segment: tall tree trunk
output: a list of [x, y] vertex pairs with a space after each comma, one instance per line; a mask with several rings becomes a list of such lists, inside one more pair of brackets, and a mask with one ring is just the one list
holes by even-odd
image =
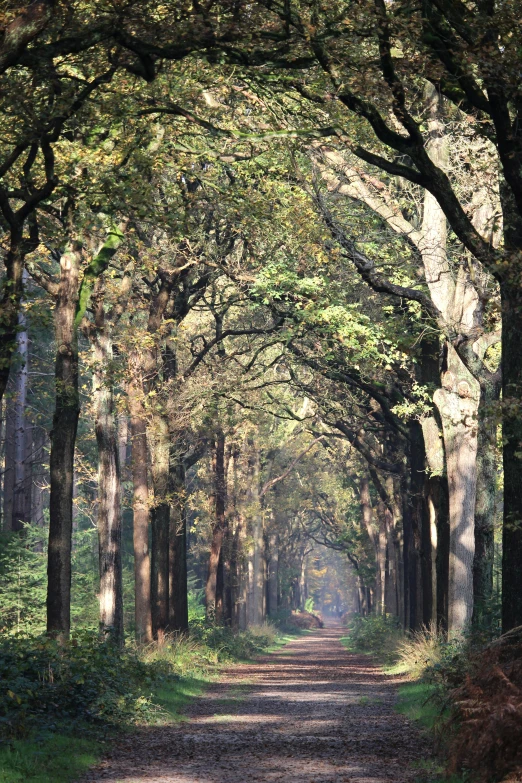
[[0, 400], [2, 400], [8, 383], [12, 358], [17, 346], [17, 337], [20, 306], [23, 290], [23, 281], [25, 257], [23, 234], [23, 226], [11, 229], [10, 246], [5, 258], [5, 272], [0, 291], [0, 333], [2, 337], [0, 341]]
[[169, 596], [169, 534], [170, 520], [169, 483], [170, 451], [170, 437], [168, 419], [163, 411], [159, 410], [154, 413], [151, 429], [151, 453], [154, 502], [151, 512], [151, 603], [153, 636], [161, 640], [168, 628], [169, 614], [168, 600]]
[[473, 592], [474, 600], [472, 621], [475, 628], [487, 630], [491, 630], [492, 616], [494, 547], [494, 530], [497, 482], [497, 420], [491, 407], [498, 402], [499, 385], [482, 380], [481, 385], [478, 425], [477, 460], [477, 477], [475, 519], [475, 549], [473, 567]]
[[231, 625], [234, 630], [238, 630], [240, 626], [241, 600], [242, 576], [242, 572], [240, 556], [240, 521], [236, 514], [233, 518], [230, 565], [230, 590], [231, 612]]
[[268, 580], [268, 612], [269, 616], [275, 616], [278, 611], [278, 580], [279, 558], [279, 545], [277, 531], [272, 529], [269, 534], [269, 539]]
[[[450, 541], [448, 630], [450, 634], [458, 634], [465, 630], [471, 622], [473, 603], [473, 580], [474, 522], [477, 470], [476, 462], [477, 446], [477, 427], [476, 420], [479, 398], [478, 384], [460, 360], [452, 346], [446, 345], [446, 361], [442, 368], [441, 388], [434, 393], [434, 400], [442, 420], [448, 481], [450, 530]], [[452, 276], [446, 251], [447, 239], [446, 217], [434, 196], [426, 190], [424, 198], [424, 209], [420, 247], [428, 286], [432, 300], [443, 315], [448, 324], [457, 325], [464, 330], [472, 328], [479, 306], [478, 295], [467, 270], [461, 266], [455, 282]], [[432, 84], [425, 86], [430, 140], [427, 148], [433, 161], [443, 169], [448, 165], [448, 139], [445, 131], [440, 97]]]
[[467, 373], [459, 378], [452, 370], [459, 371], [451, 361], [453, 350], [450, 346], [448, 367], [443, 377], [444, 388], [435, 391], [434, 400], [441, 415], [444, 437], [449, 495], [450, 545], [448, 601], [448, 631], [451, 636], [465, 631], [471, 623], [473, 608], [473, 567], [475, 543], [474, 521], [476, 496], [478, 430], [477, 419], [478, 403], [477, 382]]
[[239, 466], [240, 452], [238, 447], [232, 449], [230, 457], [231, 470], [228, 471], [228, 487], [227, 494], [229, 506], [230, 546], [230, 564], [229, 593], [231, 626], [234, 630], [238, 630], [240, 626], [241, 604], [241, 594], [243, 578], [243, 563], [242, 540], [242, 518], [239, 505], [240, 492], [239, 481]]
[[95, 328], [92, 333], [95, 365], [93, 376], [93, 388], [95, 415], [95, 429], [98, 452], [98, 516], [97, 520], [99, 551], [100, 588], [99, 592], [100, 614], [100, 632], [103, 637], [122, 646], [124, 637], [123, 618], [122, 546], [121, 491], [118, 436], [114, 408], [113, 383], [109, 374], [113, 359], [113, 348], [108, 326], [105, 320], [103, 296], [99, 296], [95, 308]]
[[259, 481], [260, 483], [260, 461], [259, 452], [255, 444], [251, 441], [251, 452], [249, 460], [249, 511], [251, 516], [253, 547], [252, 570], [252, 623], [257, 626], [264, 621], [265, 588], [264, 569], [264, 536]]
[[249, 554], [246, 550], [246, 525], [244, 515], [240, 512], [238, 520], [238, 526], [237, 531], [239, 560], [238, 569], [238, 626], [241, 630], [245, 630], [248, 624], [249, 600], [249, 570], [248, 566], [250, 558]]
[[48, 555], [47, 630], [49, 635], [67, 639], [70, 630], [71, 546], [73, 507], [73, 483], [75, 443], [80, 409], [78, 387], [78, 342], [75, 316], [78, 297], [81, 248], [80, 243], [72, 242], [62, 256], [60, 262], [60, 280], [55, 312], [56, 357], [55, 366], [55, 383], [56, 397], [51, 436], [50, 475], [50, 517]]
[[374, 527], [372, 505], [369, 486], [369, 479], [364, 475], [360, 480], [359, 485], [359, 499], [361, 510], [361, 516], [363, 525], [367, 533], [374, 550], [376, 571], [376, 598], [377, 611], [381, 613], [381, 609], [383, 590], [383, 584], [381, 584], [382, 574], [380, 566], [378, 549], [379, 545], [378, 535]]
[[[502, 629], [504, 633], [522, 624], [522, 497], [521, 485], [522, 465], [522, 416], [520, 410], [522, 391], [522, 355], [520, 343], [522, 332], [522, 288], [518, 279], [509, 279], [501, 284], [502, 317], [502, 400], [504, 408], [503, 429], [504, 509], [502, 555]], [[517, 237], [509, 236], [509, 246], [513, 247], [515, 238], [519, 249], [522, 247], [522, 230]], [[516, 260], [512, 264], [518, 268]]]
[[386, 564], [387, 556], [387, 509], [382, 501], [378, 504], [377, 511], [377, 516], [379, 524], [376, 540], [377, 545], [376, 552], [377, 567], [379, 572], [379, 603], [378, 612], [383, 615], [386, 613], [387, 571]]
[[4, 500], [4, 530], [21, 531], [25, 523], [30, 521], [26, 514], [27, 509], [26, 496], [28, 489], [26, 482], [26, 406], [28, 375], [28, 339], [25, 312], [21, 309], [18, 315], [18, 332], [15, 339], [16, 349], [14, 356], [15, 364], [7, 387], [8, 393], [6, 397], [6, 432], [5, 455]]
[[171, 503], [169, 541], [169, 629], [178, 632], [187, 632], [189, 627], [188, 622], [187, 567], [187, 546], [186, 523], [185, 490], [185, 472], [182, 460], [174, 457], [171, 461], [170, 474], [170, 486]]
[[214, 521], [212, 533], [211, 549], [209, 556], [207, 581], [205, 587], [206, 613], [208, 619], [214, 620], [216, 613], [216, 595], [218, 571], [225, 526], [226, 494], [225, 463], [225, 433], [220, 429], [216, 435], [214, 447], [212, 464], [214, 480]]
[[255, 626], [264, 622], [264, 599], [265, 591], [264, 568], [264, 546], [263, 523], [261, 508], [259, 500], [259, 479], [258, 454], [256, 450], [256, 468], [253, 474], [253, 499], [254, 503], [253, 508], [253, 541], [254, 545], [253, 568], [253, 618]]
[[141, 380], [141, 366], [139, 361], [134, 361], [128, 388], [128, 405], [130, 417], [132, 452], [133, 512], [133, 535], [135, 594], [135, 633], [137, 642], [148, 643], [152, 641], [151, 597], [151, 572], [149, 546], [149, 530], [150, 520], [148, 474], [147, 426], [143, 398], [143, 388]]
[[409, 626], [412, 631], [421, 627], [423, 623], [423, 587], [431, 584], [430, 577], [425, 573], [429, 562], [423, 555], [422, 547], [426, 540], [423, 534], [427, 521], [426, 507], [424, 494], [425, 484], [425, 450], [421, 427], [418, 421], [412, 421], [409, 428], [410, 434], [410, 470], [411, 474], [409, 487], [411, 535], [409, 541], [410, 546], [409, 555], [409, 577], [410, 611]]
[[232, 624], [232, 615], [233, 611], [232, 606], [232, 588], [231, 581], [232, 577], [231, 562], [231, 554], [233, 545], [232, 532], [228, 518], [226, 515], [222, 551], [222, 579], [223, 583], [222, 590], [222, 623], [229, 628]]
[[12, 531], [21, 531], [30, 520], [27, 516], [27, 507], [26, 496], [30, 489], [26, 482], [26, 469], [25, 464], [26, 456], [26, 419], [28, 372], [28, 338], [26, 318], [22, 308], [18, 315], [19, 331], [16, 338], [17, 349], [16, 353], [19, 365], [16, 369], [14, 388], [15, 397], [13, 401], [14, 429], [14, 479], [11, 527]]
[[15, 458], [15, 397], [10, 395], [10, 388], [13, 383], [13, 378], [11, 378], [7, 388], [7, 393], [3, 400], [5, 411], [4, 444], [4, 463], [3, 486], [3, 531], [12, 531], [12, 521], [15, 479], [15, 472], [14, 468]]

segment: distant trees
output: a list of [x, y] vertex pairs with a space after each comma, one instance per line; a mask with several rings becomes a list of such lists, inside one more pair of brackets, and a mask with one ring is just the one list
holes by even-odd
[[[3, 528], [19, 533], [38, 511], [39, 524], [48, 515], [48, 633], [66, 637], [70, 628], [71, 564], [79, 459], [90, 484], [80, 489], [97, 516], [101, 632], [121, 643], [124, 617], [126, 519], [132, 522], [136, 638], [145, 641], [188, 628], [187, 572], [193, 567], [205, 591], [207, 618], [238, 628], [290, 606], [303, 608], [312, 547], [321, 542], [349, 559], [349, 582], [360, 611], [393, 612], [411, 629], [435, 619], [452, 634], [492, 622], [498, 423], [502, 424], [504, 491], [502, 612], [504, 630], [522, 622], [520, 499], [518, 488], [522, 367], [518, 358], [521, 189], [517, 82], [521, 60], [515, 7], [480, 5], [473, 11], [450, 3], [386, 4], [379, 0], [345, 6], [262, 2], [215, 7], [170, 3], [65, 9], [48, 2], [6, 8], [0, 52], [3, 87], [0, 109], [0, 218], [5, 265], [0, 300], [0, 396], [10, 383], [4, 410]], [[45, 421], [50, 433], [49, 467], [40, 424], [30, 437], [33, 353], [45, 382]], [[122, 481], [118, 425], [122, 415], [130, 424], [131, 475]], [[330, 487], [298, 485], [296, 477], [304, 466]], [[33, 461], [44, 463], [45, 487], [35, 493]], [[33, 328], [53, 310], [54, 338]], [[38, 364], [52, 350], [55, 370], [47, 376]], [[338, 481], [330, 484], [324, 463], [331, 461]], [[289, 503], [280, 488], [292, 486]]]

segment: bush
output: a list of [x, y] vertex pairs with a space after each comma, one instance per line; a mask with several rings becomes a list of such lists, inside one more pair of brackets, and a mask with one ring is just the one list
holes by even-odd
[[356, 652], [373, 653], [383, 660], [391, 661], [396, 659], [398, 647], [404, 637], [398, 619], [391, 615], [372, 615], [366, 616], [355, 615], [349, 622], [348, 627], [349, 634], [344, 641], [348, 649]]
[[448, 728], [452, 739], [449, 749], [450, 761], [450, 771], [469, 770], [472, 779], [478, 783], [495, 783], [499, 781], [520, 781], [522, 777], [522, 627], [496, 641], [485, 650], [472, 657], [471, 668], [458, 688], [454, 689], [450, 694], [454, 707]]
[[277, 633], [275, 627], [269, 623], [258, 626], [254, 626], [244, 631], [235, 632], [230, 628], [210, 623], [202, 619], [193, 623], [191, 629], [191, 637], [195, 639], [216, 652], [218, 661], [235, 660], [243, 660], [254, 656], [264, 651], [275, 642]]
[[151, 684], [154, 674], [131, 650], [123, 654], [114, 646], [101, 642], [97, 636], [85, 634], [61, 645], [44, 637], [33, 639], [11, 638], [0, 645], [0, 734], [9, 737], [25, 737], [36, 727], [53, 731], [61, 724], [70, 727], [79, 722], [102, 723], [134, 722], [150, 708], [150, 702], [142, 688]]
[[324, 627], [324, 623], [319, 616], [310, 612], [305, 611], [303, 612], [293, 612], [286, 618], [286, 625], [288, 628], [307, 629], [320, 628]]
[[444, 657], [446, 643], [443, 636], [438, 630], [434, 623], [428, 628], [424, 627], [405, 636], [397, 645], [397, 655], [399, 667], [415, 679], [422, 677], [430, 670], [436, 670], [436, 666], [440, 668]]

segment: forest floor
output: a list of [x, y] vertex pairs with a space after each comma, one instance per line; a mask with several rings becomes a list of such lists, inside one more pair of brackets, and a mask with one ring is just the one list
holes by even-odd
[[81, 783], [313, 783], [408, 783], [419, 780], [422, 766], [431, 756], [430, 742], [412, 723], [394, 710], [399, 679], [385, 676], [369, 657], [348, 653], [340, 642], [344, 629], [332, 626], [295, 639], [277, 652], [264, 656], [253, 663], [234, 665], [185, 709], [184, 721], [158, 727], [147, 727], [122, 737], [98, 765], [81, 778]]

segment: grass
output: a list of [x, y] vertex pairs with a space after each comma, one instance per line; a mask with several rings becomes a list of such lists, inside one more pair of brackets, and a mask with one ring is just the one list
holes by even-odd
[[48, 783], [67, 783], [95, 764], [102, 752], [103, 745], [99, 740], [80, 738], [63, 735], [56, 735], [37, 741], [15, 740], [0, 751], [0, 783]]
[[[92, 727], [85, 726], [86, 737], [79, 739], [77, 729], [74, 736], [59, 733], [34, 739], [12, 740], [4, 748], [0, 748], [0, 783], [69, 783], [95, 764], [104, 752], [105, 743], [97, 733], [93, 733]], [[194, 677], [190, 676], [164, 682], [153, 689], [151, 702], [158, 709], [149, 719], [148, 723], [152, 725], [162, 725], [183, 720], [183, 710], [191, 700], [199, 696], [211, 680], [209, 676]]]
[[157, 720], [148, 721], [154, 725], [159, 725], [172, 722], [179, 722], [185, 719], [182, 712], [188, 703], [202, 694], [210, 681], [209, 677], [185, 677], [176, 682], [168, 682], [154, 689], [153, 694], [153, 703], [159, 707]]
[[[183, 712], [190, 701], [202, 694], [209, 683], [216, 679], [221, 664], [246, 659], [245, 654], [278, 650], [298, 635], [293, 633], [277, 633], [272, 626], [265, 625], [246, 635], [238, 641], [236, 651], [233, 640], [228, 640], [228, 648], [212, 647], [206, 641], [183, 637], [168, 637], [162, 645], [155, 644], [140, 650], [140, 660], [154, 672], [149, 688], [143, 691], [148, 708], [134, 724], [165, 725], [184, 720]], [[11, 738], [0, 744], [0, 783], [69, 783], [93, 766], [102, 755], [113, 733], [132, 730], [132, 723], [119, 722], [115, 725], [93, 728], [92, 724], [77, 722], [73, 733], [65, 731], [60, 724], [49, 731], [40, 726], [23, 739]], [[241, 699], [244, 682], [232, 689], [223, 704], [223, 712]]]
[[398, 696], [398, 701], [396, 707], [397, 711], [431, 731], [435, 730], [438, 722], [442, 716], [439, 705], [432, 698], [435, 692], [435, 686], [425, 682], [419, 681], [414, 681], [403, 686], [399, 689]]
[[[354, 618], [349, 629], [349, 634], [340, 640], [350, 652], [369, 654], [381, 666], [384, 673], [391, 676], [404, 675], [410, 680], [399, 688], [396, 710], [434, 736], [439, 736], [443, 743], [442, 727], [447, 714], [442, 701], [441, 676], [454, 668], [462, 654], [460, 642], [447, 643], [434, 627], [425, 628], [405, 636], [392, 617], [371, 616], [366, 618]], [[418, 783], [465, 783], [465, 779], [458, 776], [446, 777], [440, 758], [424, 760], [418, 764]], [[371, 704], [370, 700], [362, 697], [358, 704]], [[427, 671], [432, 674], [427, 678]]]

